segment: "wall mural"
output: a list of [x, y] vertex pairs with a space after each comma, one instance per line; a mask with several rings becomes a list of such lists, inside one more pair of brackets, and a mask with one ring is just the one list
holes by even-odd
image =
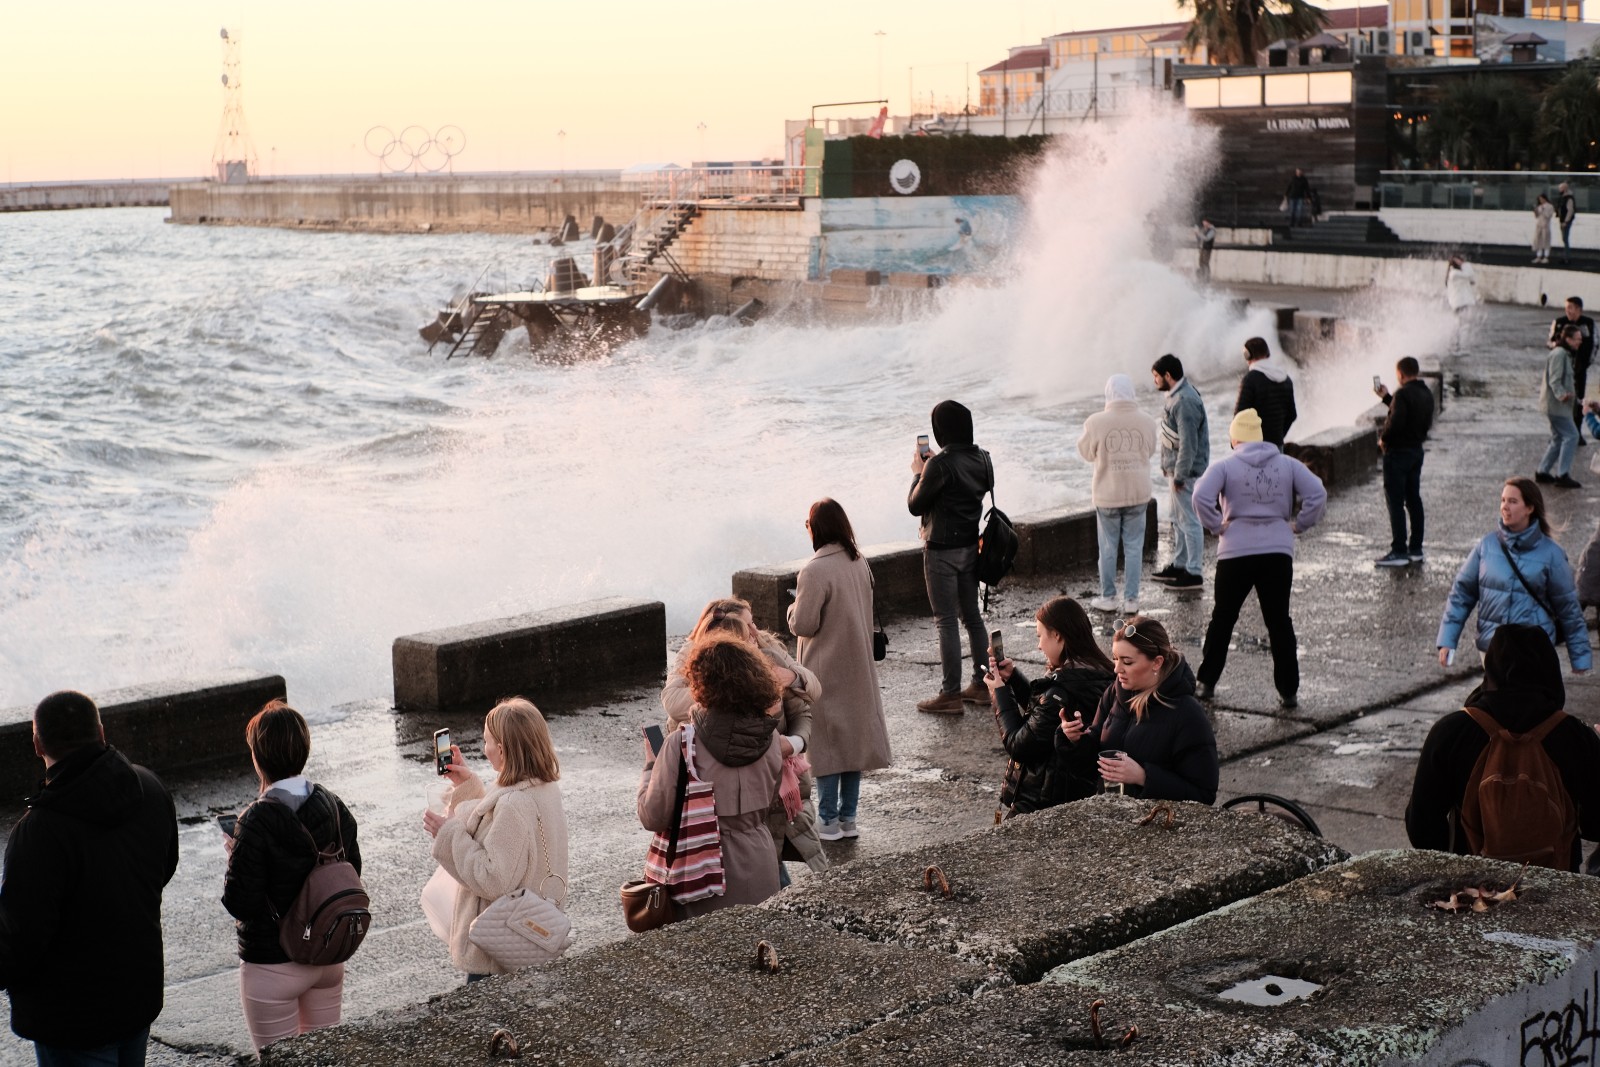
[[825, 199], [821, 201], [821, 235], [815, 275], [823, 278], [835, 268], [939, 274], [975, 273], [989, 267], [1010, 248], [1021, 222], [1024, 206], [1017, 196], [982, 196]]

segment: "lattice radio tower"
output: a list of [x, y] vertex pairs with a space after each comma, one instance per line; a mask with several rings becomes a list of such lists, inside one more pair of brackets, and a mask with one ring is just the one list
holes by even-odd
[[239, 38], [225, 27], [221, 29], [224, 71], [221, 78], [224, 89], [224, 108], [212, 161], [216, 180], [225, 183], [245, 183], [258, 175], [258, 162], [249, 136], [243, 109], [240, 49]]

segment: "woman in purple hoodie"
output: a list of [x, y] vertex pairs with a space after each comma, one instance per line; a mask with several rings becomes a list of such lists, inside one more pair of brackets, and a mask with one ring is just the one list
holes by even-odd
[[1289, 611], [1295, 536], [1311, 528], [1323, 515], [1327, 497], [1323, 483], [1299, 461], [1282, 454], [1276, 445], [1263, 440], [1261, 421], [1254, 408], [1240, 411], [1230, 425], [1231, 455], [1212, 465], [1195, 484], [1194, 506], [1204, 528], [1219, 537], [1213, 613], [1207, 629], [1195, 692], [1198, 699], [1209, 700], [1225, 667], [1228, 645], [1243, 602], [1255, 588], [1269, 637], [1274, 664], [1274, 681], [1283, 708], [1296, 708], [1299, 677], [1296, 637]]

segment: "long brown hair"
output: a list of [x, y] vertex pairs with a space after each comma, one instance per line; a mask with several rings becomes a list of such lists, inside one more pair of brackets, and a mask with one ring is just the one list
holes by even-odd
[[859, 559], [860, 555], [851, 524], [841, 505], [831, 498], [823, 498], [812, 505], [807, 517], [814, 551], [830, 544], [840, 544], [852, 561]]
[[488, 713], [485, 720], [485, 729], [501, 747], [502, 766], [497, 779], [499, 786], [511, 786], [521, 781], [554, 782], [560, 778], [559, 763], [546, 721], [534, 704], [521, 696], [500, 701]]
[[1142, 720], [1146, 714], [1151, 697], [1164, 704], [1159, 695], [1160, 687], [1178, 668], [1182, 662], [1181, 654], [1175, 649], [1164, 626], [1155, 619], [1141, 615], [1126, 619], [1114, 632], [1114, 640], [1120, 640], [1132, 645], [1142, 654], [1151, 659], [1161, 657], [1163, 661], [1154, 685], [1130, 698], [1129, 705], [1137, 720]]
[[1532, 515], [1543, 534], [1551, 535], [1551, 526], [1547, 518], [1542, 492], [1532, 479], [1522, 476], [1514, 476], [1506, 479], [1503, 485], [1517, 488], [1522, 497], [1524, 504], [1531, 509]]
[[1110, 673], [1115, 669], [1112, 661], [1098, 644], [1086, 612], [1072, 597], [1058, 596], [1046, 602], [1036, 612], [1036, 621], [1060, 636], [1064, 643], [1062, 665], [1072, 662], [1099, 667]]

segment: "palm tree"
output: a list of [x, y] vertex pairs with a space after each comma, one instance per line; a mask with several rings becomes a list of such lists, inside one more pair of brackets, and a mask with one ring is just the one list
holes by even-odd
[[1597, 159], [1597, 143], [1600, 139], [1600, 87], [1597, 83], [1600, 62], [1576, 62], [1546, 93], [1538, 111], [1535, 141], [1551, 164], [1560, 163], [1572, 170], [1585, 169]]
[[1490, 75], [1475, 75], [1450, 85], [1443, 93], [1427, 125], [1425, 143], [1428, 150], [1461, 169], [1505, 170], [1522, 161], [1535, 110], [1535, 99], [1516, 82]]
[[1238, 66], [1257, 66], [1256, 53], [1278, 40], [1306, 38], [1322, 30], [1329, 20], [1326, 11], [1304, 0], [1179, 0], [1180, 9], [1193, 9], [1195, 14], [1185, 39], [1185, 47], [1205, 46], [1211, 63]]

